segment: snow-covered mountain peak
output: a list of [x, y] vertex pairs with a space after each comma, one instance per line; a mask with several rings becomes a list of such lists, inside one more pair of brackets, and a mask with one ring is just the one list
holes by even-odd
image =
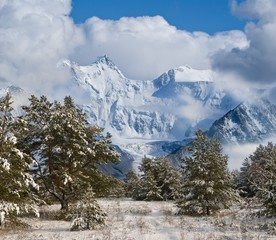
[[101, 64], [106, 65], [112, 68], [112, 67], [116, 67], [116, 66], [112, 60], [106, 55], [98, 57], [97, 61], [94, 63], [99, 64]]
[[156, 90], [153, 95], [155, 97], [164, 98], [183, 99], [183, 97], [191, 96], [197, 100], [204, 102], [204, 105], [214, 106], [225, 105], [232, 105], [232, 102], [226, 103], [223, 99], [227, 94], [223, 91], [217, 91], [214, 86], [214, 72], [211, 70], [200, 70], [194, 69], [189, 66], [185, 65], [168, 71], [164, 73], [159, 77], [153, 81], [155, 86]]
[[88, 66], [80, 66], [77, 64], [66, 65], [69, 66], [78, 85], [87, 91], [90, 97], [90, 103], [83, 107], [89, 118], [90, 122], [104, 128], [114, 136], [118, 136], [126, 138], [159, 138], [168, 136], [173, 125], [174, 119], [171, 115], [160, 112], [152, 106], [157, 106], [158, 100], [152, 96], [154, 89], [152, 81], [133, 80], [126, 78], [112, 61], [106, 56], [100, 58], [94, 63]]
[[204, 100], [209, 94], [213, 95], [212, 91], [213, 91], [214, 72], [211, 70], [200, 70], [194, 69], [189, 66], [185, 65], [168, 71], [163, 74], [153, 81], [155, 88], [157, 89], [153, 95], [153, 96], [163, 98], [178, 98], [182, 96], [182, 95], [191, 94], [195, 97]]
[[94, 88], [98, 85], [103, 85], [104, 82], [110, 82], [110, 81], [115, 83], [118, 80], [125, 80], [126, 78], [114, 63], [108, 56], [104, 55], [104, 56], [98, 58], [97, 61], [89, 65], [83, 66], [81, 66], [76, 63], [72, 62], [69, 60], [63, 60], [61, 64], [58, 64], [65, 67], [69, 67], [71, 69], [73, 76], [77, 81], [80, 84], [92, 84]]
[[119, 75], [120, 78], [125, 78], [125, 77], [119, 69], [111, 59], [106, 55], [99, 57], [96, 62], [89, 66], [92, 67], [97, 68], [97, 69], [99, 73], [101, 72], [102, 74], [106, 72], [105, 71], [109, 72], [113, 72], [113, 74], [118, 75]]
[[180, 83], [178, 84], [184, 83], [188, 83], [209, 82], [213, 82], [214, 78], [214, 72], [211, 70], [202, 70], [194, 69], [191, 67], [187, 65], [183, 66], [181, 66], [177, 68], [173, 69], [170, 70], [164, 73], [156, 79], [155, 78], [154, 83], [155, 87], [159, 89], [169, 84]]
[[175, 69], [174, 70], [175, 81], [178, 82], [198, 82], [202, 81], [207, 82], [212, 82], [214, 79], [214, 75], [213, 71], [209, 70], [200, 70], [194, 69], [187, 65], [183, 66], [181, 66]]

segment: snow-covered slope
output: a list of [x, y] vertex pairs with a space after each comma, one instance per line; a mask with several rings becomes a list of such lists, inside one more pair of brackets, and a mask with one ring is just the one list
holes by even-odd
[[218, 120], [214, 122], [208, 133], [209, 136], [219, 138], [224, 144], [235, 143], [260, 143], [264, 140], [269, 138], [276, 134], [276, 106], [272, 105], [269, 101], [262, 99], [256, 99], [249, 102], [244, 102], [239, 105], [234, 109], [230, 111], [224, 116]]

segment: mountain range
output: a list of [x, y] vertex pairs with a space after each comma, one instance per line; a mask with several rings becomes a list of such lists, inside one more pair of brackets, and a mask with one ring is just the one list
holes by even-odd
[[[192, 133], [191, 129], [195, 129], [199, 127], [207, 128], [215, 120], [237, 104], [228, 92], [215, 90], [213, 79], [213, 73], [211, 70], [195, 70], [188, 66], [179, 67], [175, 69], [172, 69], [153, 80], [135, 80], [126, 78], [114, 63], [106, 56], [100, 58], [94, 63], [89, 66], [81, 66], [66, 60], [63, 65], [70, 68], [77, 85], [83, 89], [88, 93], [90, 99], [89, 104], [81, 106], [87, 114], [91, 123], [96, 124], [104, 128], [113, 134], [114, 138], [124, 138], [122, 139], [136, 138], [153, 140], [182, 139], [185, 137], [190, 137]], [[190, 116], [188, 110], [184, 106], [189, 106], [193, 102], [198, 108], [205, 111], [198, 112], [195, 116]]]
[[[68, 60], [63, 61], [62, 66], [70, 69], [75, 86], [74, 91], [83, 91], [88, 99], [85, 104], [78, 105], [85, 111], [91, 124], [96, 124], [112, 134], [114, 142], [122, 156], [121, 162], [118, 166], [108, 167], [107, 171], [118, 177], [122, 177], [131, 167], [136, 168], [143, 156], [158, 156], [167, 155], [173, 152], [181, 151], [181, 147], [190, 142], [194, 132], [198, 127], [206, 131], [209, 137], [218, 138], [225, 144], [237, 144], [249, 142], [253, 143], [260, 142], [274, 135], [276, 131], [276, 107], [266, 100], [262, 99], [257, 99], [246, 102], [240, 103], [226, 89], [219, 89], [214, 80], [215, 73], [210, 70], [198, 70], [186, 65], [167, 71], [155, 79], [147, 80], [136, 80], [127, 78], [109, 57], [103, 56], [91, 65], [83, 66]], [[0, 88], [0, 96], [9, 91], [15, 97], [15, 101], [21, 101], [27, 94], [22, 86], [16, 87]]]

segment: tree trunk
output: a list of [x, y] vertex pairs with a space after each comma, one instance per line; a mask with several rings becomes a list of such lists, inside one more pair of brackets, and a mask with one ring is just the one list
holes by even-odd
[[61, 210], [68, 211], [69, 206], [68, 201], [67, 199], [60, 199], [61, 209]]
[[210, 213], [210, 209], [209, 206], [206, 206], [206, 213], [209, 217]]

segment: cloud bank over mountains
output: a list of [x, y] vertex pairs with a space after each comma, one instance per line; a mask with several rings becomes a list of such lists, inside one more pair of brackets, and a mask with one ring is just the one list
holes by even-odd
[[[242, 92], [250, 91], [252, 86], [261, 83], [269, 86], [274, 84], [276, 53], [276, 16], [276, 4], [274, 0], [248, 0], [239, 4], [232, 0], [232, 12], [239, 16], [253, 19], [246, 26], [244, 32], [236, 30], [216, 33], [212, 35], [202, 32], [190, 32], [178, 29], [170, 24], [161, 16], [150, 17], [146, 16], [133, 18], [124, 17], [116, 21], [100, 19], [96, 17], [90, 17], [84, 24], [76, 25], [70, 15], [72, 5], [71, 0], [0, 0], [0, 81], [2, 85], [8, 82], [24, 87], [37, 94], [47, 94], [55, 98], [73, 93], [70, 87], [70, 73], [64, 68], [58, 68], [57, 64], [60, 60], [69, 58], [81, 64], [90, 64], [99, 56], [107, 54], [118, 66], [128, 78], [137, 79], [153, 79], [169, 69], [186, 64], [198, 69], [207, 69], [212, 67], [219, 72], [218, 79], [225, 86], [237, 91], [242, 81], [246, 89]], [[274, 96], [274, 88], [271, 88], [270, 97]], [[64, 85], [68, 86], [68, 90], [64, 91]], [[229, 73], [226, 77], [225, 72]]]
[[82, 64], [86, 64], [90, 62], [92, 58], [105, 53], [113, 59], [120, 69], [124, 72], [127, 77], [137, 79], [153, 79], [169, 69], [187, 64], [195, 68], [202, 69], [206, 69], [210, 68], [210, 55], [219, 50], [224, 50], [228, 52], [235, 48], [243, 48], [247, 46], [247, 41], [245, 35], [240, 31], [234, 31], [219, 33], [213, 36], [203, 32], [190, 32], [179, 30], [172, 26], [161, 16], [153, 17], [122, 18], [117, 21], [108, 20], [104, 20], [94, 17], [89, 19], [82, 25], [86, 38], [85, 44], [79, 47], [76, 52], [72, 57]]
[[248, 0], [238, 4], [236, 1], [232, 1], [231, 8], [232, 6], [232, 12], [239, 17], [248, 18], [250, 21], [246, 24], [244, 32], [250, 44], [247, 48], [241, 49], [234, 48], [230, 51], [219, 51], [213, 58], [213, 67], [217, 70], [223, 73], [227, 72], [235, 74], [245, 81], [252, 84], [259, 85], [272, 85], [275, 83], [276, 69], [276, 33], [276, 1], [272, 0]]

